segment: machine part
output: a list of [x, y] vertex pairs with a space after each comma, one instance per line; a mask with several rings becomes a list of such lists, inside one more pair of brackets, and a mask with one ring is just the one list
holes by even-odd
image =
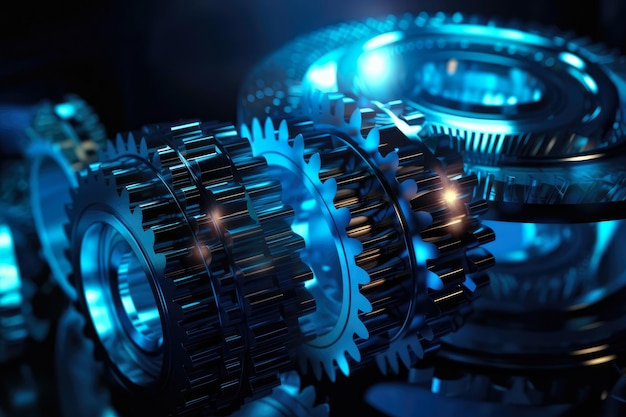
[[[429, 293], [439, 289], [450, 282], [444, 277], [451, 272], [450, 266], [455, 263], [456, 273], [466, 277], [463, 285], [466, 295], [473, 294], [478, 283], [482, 286], [486, 281], [483, 275], [470, 276], [471, 272], [487, 268], [493, 264], [492, 254], [473, 252], [474, 260], [481, 258], [480, 267], [475, 263], [458, 262], [466, 256], [467, 247], [459, 242], [443, 244], [439, 238], [428, 237], [428, 230], [439, 228], [446, 231], [440, 234], [448, 237], [467, 234], [459, 241], [476, 242], [468, 246], [477, 246], [493, 240], [494, 236], [489, 228], [469, 220], [485, 211], [484, 201], [468, 201], [466, 196], [474, 194], [471, 187], [475, 186], [475, 180], [464, 175], [462, 161], [457, 153], [444, 149], [433, 153], [420, 142], [412, 140], [400, 129], [385, 117], [386, 113], [374, 105], [361, 108], [356, 107], [353, 99], [339, 94], [310, 97], [304, 111], [313, 118], [317, 127], [325, 127], [347, 133], [354, 138], [367, 131], [378, 131], [376, 142], [371, 143], [355, 140], [359, 147], [368, 151], [370, 157], [381, 167], [392, 165], [393, 169], [387, 169], [388, 181], [400, 185], [396, 192], [409, 202], [410, 207], [400, 206], [406, 219], [416, 215], [410, 212], [420, 206], [413, 201], [430, 194], [429, 203], [420, 205], [427, 208], [422, 213], [437, 221], [428, 229], [424, 230], [428, 224], [414, 218], [412, 230], [414, 250], [424, 254], [428, 253], [422, 238], [437, 249], [426, 256], [430, 275], [428, 281]], [[437, 349], [439, 339], [432, 336], [433, 329], [437, 334], [444, 334], [457, 329], [471, 310], [467, 308], [453, 309], [437, 318], [427, 316], [423, 319], [426, 327], [418, 332], [408, 332], [405, 336], [394, 340], [387, 351], [379, 355], [377, 361], [380, 369], [385, 373], [390, 369], [397, 373], [399, 369], [398, 357], [408, 368], [414, 361], [413, 355], [423, 358], [424, 352]], [[445, 272], [434, 265], [445, 256], [447, 265]], [[420, 167], [410, 162], [418, 154], [423, 161]], [[384, 159], [380, 153], [379, 148], [389, 152]], [[462, 227], [454, 220], [466, 221]], [[422, 306], [426, 311], [431, 308]]]
[[22, 283], [22, 278], [15, 250], [15, 244], [11, 227], [0, 216], [0, 364], [18, 356], [23, 352], [29, 333], [25, 315], [23, 309], [24, 301]]
[[71, 300], [76, 300], [76, 292], [72, 284], [66, 279], [71, 272], [71, 267], [64, 253], [70, 248], [63, 228], [68, 221], [65, 208], [71, 201], [71, 190], [77, 186], [76, 172], [97, 161], [99, 151], [103, 149], [106, 142], [106, 132], [99, 122], [97, 116], [83, 100], [75, 95], [67, 95], [60, 103], [45, 102], [39, 105], [35, 111], [28, 133], [32, 139], [25, 152], [30, 161], [30, 205], [42, 248], [42, 253], [59, 285]]
[[130, 408], [129, 413], [145, 414], [146, 409], [173, 414], [230, 412], [245, 398], [263, 396], [279, 383], [277, 374], [290, 367], [292, 347], [306, 336], [298, 332], [298, 318], [313, 311], [314, 303], [303, 283], [311, 278], [311, 271], [298, 259], [297, 252], [304, 242], [288, 228], [294, 212], [280, 201], [281, 183], [268, 177], [264, 160], [252, 156], [247, 139], [239, 138], [233, 126], [193, 122], [180, 125], [151, 126], [140, 132], [144, 137], [138, 144], [132, 135], [118, 136], [115, 147], [110, 143], [100, 163], [91, 167], [82, 175], [69, 212], [72, 222], [67, 231], [73, 246], [71, 253], [81, 310], [88, 313], [86, 331], [95, 341], [95, 351], [129, 395], [113, 406]]
[[[291, 228], [304, 237], [306, 248], [303, 258], [312, 268], [316, 279], [309, 286], [322, 313], [312, 317], [318, 337], [300, 348], [301, 367], [305, 370], [307, 358], [318, 380], [324, 370], [332, 382], [335, 378], [337, 366], [347, 376], [350, 371], [349, 359], [357, 363], [384, 349], [387, 353], [379, 357], [379, 366], [397, 371], [400, 360], [407, 366], [423, 356], [425, 350], [436, 348], [439, 336], [457, 328], [462, 312], [473, 297], [477, 284], [483, 284], [487, 279], [481, 271], [493, 263], [491, 255], [481, 250], [466, 254], [467, 246], [475, 247], [494, 238], [491, 230], [481, 227], [473, 215], [480, 210], [481, 204], [468, 208], [466, 199], [473, 184], [465, 179], [443, 184], [438, 174], [428, 170], [423, 148], [418, 150], [419, 143], [406, 140], [405, 147], [383, 157], [378, 151], [382, 133], [374, 128], [363, 138], [358, 110], [350, 121], [350, 129], [324, 129], [304, 120], [282, 121], [276, 133], [271, 119], [267, 119], [264, 130], [256, 119], [251, 130], [244, 124], [241, 135], [249, 135], [255, 154], [264, 156], [289, 193], [283, 195], [284, 200], [296, 207], [296, 220]], [[383, 133], [387, 135], [403, 136], [396, 128]], [[454, 198], [444, 199], [445, 190], [456, 192]], [[476, 282], [467, 277], [467, 273], [476, 273]], [[337, 117], [344, 118], [342, 110], [338, 109]]]
[[315, 405], [316, 395], [314, 386], [310, 385], [302, 389], [299, 375], [295, 371], [291, 371], [281, 374], [281, 385], [275, 388], [270, 395], [244, 405], [241, 409], [234, 413], [231, 417], [252, 417], [263, 416], [286, 417], [329, 417], [329, 407], [326, 403]]
[[13, 362], [0, 365], [0, 416], [39, 417], [50, 414], [42, 412], [42, 391], [38, 378], [39, 376], [31, 364], [20, 362]]
[[400, 122], [428, 143], [434, 142], [429, 137], [447, 134], [453, 139], [449, 145], [463, 154], [467, 171], [478, 176], [477, 197], [489, 200], [491, 208], [485, 218], [516, 221], [582, 222], [621, 218], [626, 206], [625, 195], [622, 191], [625, 176], [623, 155], [614, 155], [623, 148], [626, 98], [626, 60], [603, 47], [551, 28], [464, 15], [460, 13], [431, 15], [420, 13], [347, 23], [323, 29], [291, 42], [259, 64], [245, 81], [240, 96], [239, 118], [244, 121], [267, 114], [300, 113], [311, 92], [341, 93], [355, 97], [359, 106], [368, 101], [380, 103]]
[[82, 416], [109, 417], [118, 416], [112, 406], [108, 391], [105, 384], [103, 364], [96, 361], [94, 357], [93, 341], [85, 336], [85, 321], [82, 315], [73, 306], [69, 306], [58, 322], [55, 343], [55, 373], [60, 413], [64, 417]]

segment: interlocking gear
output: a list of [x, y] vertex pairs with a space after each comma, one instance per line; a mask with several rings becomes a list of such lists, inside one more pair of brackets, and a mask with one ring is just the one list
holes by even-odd
[[[468, 304], [475, 296], [476, 287], [485, 285], [485, 274], [475, 272], [489, 268], [493, 263], [493, 257], [487, 252], [475, 247], [493, 240], [493, 232], [476, 221], [476, 216], [485, 211], [484, 201], [469, 201], [468, 196], [472, 195], [475, 182], [471, 177], [464, 175], [458, 154], [448, 152], [437, 156], [429, 151], [421, 141], [410, 140], [397, 120], [392, 123], [385, 109], [371, 103], [369, 107], [357, 108], [353, 99], [339, 94], [311, 96], [304, 110], [313, 117], [318, 127], [324, 126], [349, 134], [362, 149], [367, 149], [370, 157], [382, 167], [394, 167], [387, 170], [387, 181], [394, 186], [396, 195], [401, 196], [399, 206], [405, 218], [414, 219], [409, 222], [408, 235], [412, 237], [415, 263], [428, 266], [426, 283], [429, 295], [417, 303], [412, 321], [404, 335], [393, 340], [388, 350], [377, 357], [379, 368], [386, 373], [389, 369], [399, 372], [399, 360], [408, 367], [415, 363], [416, 358], [421, 359], [426, 352], [434, 350], [438, 347], [439, 337], [457, 329], [470, 311]], [[439, 238], [428, 237], [428, 230], [446, 228], [450, 236], [457, 235], [458, 242], [454, 244], [443, 244]], [[371, 129], [378, 134], [369, 144], [357, 139], [362, 133]], [[450, 299], [451, 292], [456, 300], [444, 311], [437, 307], [438, 299]], [[451, 279], [449, 267], [456, 264], [456, 279]], [[385, 149], [389, 153], [383, 158], [378, 149]], [[464, 226], [460, 226], [450, 219], [462, 220]], [[468, 250], [468, 246], [474, 246], [473, 250]], [[434, 216], [436, 222], [431, 225]]]
[[[472, 182], [463, 180], [443, 186], [439, 176], [426, 168], [424, 149], [417, 150], [418, 144], [407, 140], [399, 150], [389, 152], [384, 158], [378, 150], [381, 143], [379, 129], [371, 129], [364, 138], [358, 110], [347, 125], [325, 127], [304, 121], [281, 122], [277, 136], [269, 118], [263, 131], [258, 121], [254, 121], [251, 132], [244, 124], [242, 136], [250, 135], [255, 153], [266, 155], [269, 164], [277, 167], [276, 175], [283, 179], [286, 190], [303, 190], [301, 195], [296, 191], [283, 197], [305, 202], [317, 194], [322, 195], [325, 202], [319, 206], [345, 207], [351, 210], [347, 236], [360, 239], [363, 251], [356, 254], [357, 272], [366, 271], [370, 279], [359, 286], [353, 285], [353, 278], [345, 275], [345, 268], [325, 277], [323, 267], [333, 254], [317, 255], [321, 262], [309, 262], [323, 291], [310, 287], [319, 305], [326, 305], [326, 311], [351, 302], [344, 288], [359, 292], [374, 307], [377, 314], [361, 314], [345, 321], [337, 314], [328, 325], [349, 329], [364, 324], [369, 337], [356, 340], [347, 332], [330, 343], [311, 342], [302, 349], [301, 360], [309, 358], [314, 372], [319, 379], [323, 367], [330, 379], [335, 380], [335, 362], [346, 376], [350, 369], [345, 352], [358, 362], [362, 359], [370, 359], [372, 351], [389, 348], [378, 360], [380, 367], [398, 370], [398, 357], [408, 366], [423, 355], [424, 345], [427, 351], [436, 347], [440, 335], [456, 329], [460, 323], [458, 315], [472, 298], [477, 285], [466, 274], [483, 270], [493, 263], [492, 256], [484, 251], [475, 252], [473, 257], [465, 254], [466, 244], [477, 246], [494, 238], [489, 229], [480, 227], [474, 216], [483, 204], [472, 205], [472, 215], [466, 215], [465, 200], [471, 193]], [[335, 241], [343, 229], [316, 241], [311, 235], [320, 234], [321, 224], [302, 231], [300, 222], [291, 227], [305, 237], [310, 254], [303, 256], [310, 261], [315, 253], [332, 248], [339, 251], [339, 256], [356, 256]], [[445, 191], [458, 191], [456, 206], [443, 207], [438, 200]], [[339, 188], [326, 194], [316, 190], [323, 189], [319, 176], [335, 178]], [[334, 121], [345, 119], [341, 104], [332, 115], [327, 101], [323, 114]], [[331, 220], [337, 215], [333, 211], [311, 210], [310, 218]], [[339, 285], [344, 285], [341, 301], [328, 296], [330, 289], [336, 290]], [[477, 272], [475, 281], [483, 285], [486, 277]], [[312, 155], [309, 163], [303, 162], [302, 152]], [[388, 135], [403, 136], [398, 130], [383, 132]], [[362, 182], [355, 189], [355, 178]], [[425, 213], [423, 208], [428, 208], [433, 214]], [[426, 229], [434, 216], [436, 221]], [[312, 160], [316, 170], [309, 168]], [[448, 231], [442, 235], [438, 233], [442, 229]], [[343, 275], [343, 283], [336, 282]]]
[[312, 310], [315, 304], [303, 285], [311, 276], [310, 270], [298, 259], [296, 251], [304, 242], [288, 228], [293, 211], [280, 201], [280, 183], [267, 177], [265, 162], [251, 155], [247, 140], [238, 137], [230, 125], [192, 123], [180, 125], [150, 126], [140, 132], [144, 137], [138, 145], [132, 134], [117, 138], [116, 146], [109, 145], [102, 163], [90, 169], [82, 176], [70, 210], [71, 226], [68, 231], [72, 244], [72, 262], [82, 310], [90, 313], [86, 331], [96, 340], [96, 354], [103, 358], [134, 399], [114, 404], [129, 408], [131, 413], [145, 412], [145, 407], [165, 407], [171, 415], [201, 412], [225, 413], [238, 405], [243, 398], [265, 396], [278, 382], [277, 373], [288, 368], [291, 361], [290, 348], [299, 340], [298, 317]]

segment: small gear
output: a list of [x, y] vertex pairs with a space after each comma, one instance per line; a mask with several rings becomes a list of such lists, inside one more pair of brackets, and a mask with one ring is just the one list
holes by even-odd
[[154, 396], [164, 399], [155, 407], [166, 406], [170, 414], [183, 414], [199, 412], [224, 413], [237, 406], [244, 397], [261, 397], [278, 384], [277, 373], [290, 365], [290, 348], [300, 336], [297, 327], [299, 315], [309, 313], [315, 304], [303, 285], [312, 275], [292, 251], [303, 245], [302, 240], [291, 232], [288, 225], [293, 211], [280, 201], [280, 184], [266, 177], [264, 161], [252, 157], [247, 140], [240, 139], [230, 125], [192, 123], [152, 126], [139, 133], [146, 138], [138, 144], [132, 135], [118, 136], [115, 146], [108, 145], [103, 162], [89, 169], [82, 177], [70, 211], [72, 226], [67, 230], [73, 245], [72, 256], [82, 311], [89, 311], [87, 330], [96, 340], [96, 353], [103, 357], [135, 401], [145, 395], [141, 407], [154, 403]]
[[308, 386], [302, 389], [299, 375], [293, 371], [281, 374], [281, 385], [272, 390], [272, 394], [245, 405], [242, 409], [232, 415], [232, 417], [254, 417], [262, 415], [281, 417], [329, 417], [329, 404], [315, 404], [316, 395], [314, 386]]
[[27, 130], [30, 140], [25, 152], [30, 164], [30, 205], [44, 256], [49, 265], [53, 276], [61, 288], [72, 301], [76, 298], [76, 292], [71, 283], [67, 282], [67, 276], [72, 270], [64, 254], [69, 247], [63, 228], [68, 221], [64, 208], [71, 200], [70, 189], [77, 187], [76, 172], [97, 161], [98, 153], [106, 144], [106, 131], [89, 105], [77, 95], [68, 94], [58, 103], [47, 101], [36, 107], [30, 126]]

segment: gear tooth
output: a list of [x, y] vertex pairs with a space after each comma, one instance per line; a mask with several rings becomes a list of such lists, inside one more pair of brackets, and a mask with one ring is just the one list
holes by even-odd
[[348, 363], [348, 361], [345, 355], [346, 354], [342, 354], [337, 357], [337, 365], [340, 371], [347, 377], [350, 375], [350, 367]]
[[287, 121], [283, 119], [280, 123], [278, 133], [278, 139], [281, 140], [288, 140], [289, 138], [289, 131]]
[[431, 271], [426, 271], [426, 276], [427, 280], [426, 284], [429, 289], [438, 291], [443, 289], [444, 286], [443, 283], [437, 274]]
[[410, 368], [412, 364], [411, 363], [411, 356], [409, 351], [409, 347], [408, 345], [403, 349], [398, 350], [398, 354], [402, 363], [406, 368]]
[[116, 137], [116, 150], [117, 154], [122, 154], [126, 153], [125, 144], [124, 138], [123, 138], [122, 134], [117, 134]]
[[147, 159], [149, 158], [149, 154], [147, 142], [145, 137], [141, 137], [139, 146], [140, 148], [139, 152], [141, 156]]
[[[402, 196], [405, 200], [409, 201], [417, 194], [418, 188], [415, 180], [408, 179], [400, 183], [400, 191]], [[429, 215], [429, 213], [425, 212], [419, 212], [421, 213], [425, 213]], [[432, 215], [431, 218], [432, 220]]]
[[258, 118], [254, 118], [252, 122], [252, 134], [253, 140], [258, 141], [256, 140], [270, 139], [268, 138], [264, 138], [262, 129], [261, 124]]
[[[332, 383], [336, 382], [336, 375], [335, 360], [332, 358], [327, 358], [321, 362], [323, 366], [324, 370], [326, 374], [329, 378]], [[321, 379], [321, 375], [320, 373], [320, 378], [317, 379]]]
[[302, 134], [298, 134], [295, 138], [292, 145], [295, 154], [298, 155], [303, 155], [304, 151], [304, 139]]
[[156, 152], [152, 155], [151, 162], [152, 165], [156, 170], [161, 171], [162, 169], [162, 167], [160, 155], [158, 152]]
[[[361, 321], [357, 321], [359, 322], [355, 324], [354, 333], [360, 338], [365, 340], [369, 339], [369, 332], [365, 326]], [[372, 308], [371, 309], [371, 305], [372, 304], [366, 303], [369, 304], [369, 309], [365, 306], [361, 305], [359, 309], [361, 311], [367, 313], [367, 312], [371, 312]]]
[[350, 127], [356, 131], [356, 132], [360, 132], [362, 128], [362, 118], [361, 111], [357, 108], [352, 114], [350, 118], [349, 123]]
[[[308, 406], [312, 406], [315, 401], [316, 397], [316, 395], [315, 388], [311, 385], [309, 385], [302, 390], [299, 397], [304, 404]], [[295, 386], [300, 386], [300, 382], [299, 379], [297, 385], [293, 385]]]
[[272, 119], [268, 117], [265, 121], [264, 130], [265, 138], [267, 139], [272, 138], [276, 138], [276, 136], [274, 126]]
[[[319, 153], [312, 154], [307, 164], [310, 171], [315, 173], [315, 175], [318, 175], [321, 165], [321, 158]], [[334, 189], [336, 193], [336, 183], [333, 178], [332, 180], [335, 184]], [[330, 179], [325, 182], [325, 184], [328, 184], [331, 179]], [[331, 188], [331, 185], [326, 186]], [[334, 194], [333, 192], [333, 196], [334, 198]]]
[[239, 130], [240, 132], [240, 137], [248, 139], [249, 141], [253, 141], [254, 139], [251, 134], [250, 131], [249, 127], [244, 123], [242, 124], [241, 125]]
[[[368, 133], [365, 140], [367, 148], [365, 149], [369, 152], [377, 152], [380, 144], [380, 133], [379, 129], [375, 128], [372, 128]], [[360, 110], [359, 112], [354, 112], [360, 114]], [[357, 131], [360, 131], [360, 127], [359, 130]]]
[[133, 153], [137, 152], [137, 144], [134, 136], [132, 132], [129, 132], [128, 134], [126, 148], [128, 152], [133, 152]]
[[352, 358], [357, 362], [361, 362], [362, 357], [359, 349], [357, 345], [355, 344], [348, 344], [347, 347], [347, 352], [350, 356]]
[[300, 387], [301, 383], [301, 381], [300, 377], [298, 373], [293, 371], [289, 371], [291, 372], [286, 372], [281, 374], [281, 384], [296, 387]]

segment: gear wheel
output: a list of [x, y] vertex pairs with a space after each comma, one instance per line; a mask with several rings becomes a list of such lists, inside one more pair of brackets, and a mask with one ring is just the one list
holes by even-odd
[[314, 405], [316, 397], [315, 388], [312, 386], [308, 386], [302, 389], [299, 375], [293, 371], [281, 374], [281, 385], [275, 388], [270, 395], [245, 405], [242, 409], [232, 415], [232, 417], [254, 417], [262, 415], [281, 417], [329, 417], [329, 404], [322, 404]]
[[110, 144], [104, 154], [103, 162], [91, 168], [82, 177], [70, 210], [71, 226], [68, 231], [73, 248], [71, 253], [82, 310], [89, 312], [87, 331], [96, 339], [96, 354], [102, 357], [141, 409], [129, 412], [141, 412], [157, 398], [163, 398], [156, 407], [167, 407], [169, 414], [183, 414], [200, 412], [225, 413], [237, 406], [243, 398], [262, 396], [278, 384], [277, 374], [291, 363], [290, 348], [299, 338], [298, 317], [312, 310], [315, 304], [303, 285], [311, 276], [310, 270], [299, 261], [295, 251], [304, 244], [288, 227], [293, 211], [280, 202], [280, 184], [265, 175], [266, 167], [262, 160], [252, 157], [247, 140], [239, 138], [230, 125], [192, 122], [180, 125], [150, 126], [140, 132], [144, 137], [138, 145], [132, 134], [118, 136], [115, 147]]
[[[552, 28], [516, 22], [507, 22], [459, 13], [448, 14], [440, 12], [430, 15], [426, 13], [400, 15], [339, 24], [319, 30], [292, 41], [257, 65], [245, 80], [240, 99], [240, 114], [243, 122], [255, 116], [295, 112], [302, 106], [307, 90], [315, 89], [327, 92], [353, 93], [358, 96], [381, 101], [390, 101], [404, 98], [425, 115], [432, 133], [447, 133], [462, 140], [467, 149], [487, 148], [501, 156], [525, 157], [524, 146], [529, 157], [549, 157], [568, 156], [621, 144], [623, 127], [622, 103], [626, 97], [625, 60], [602, 46]], [[458, 103], [466, 103], [464, 110], [453, 112]], [[547, 109], [553, 117], [547, 123], [545, 119]]]
[[[370, 156], [381, 167], [390, 167], [385, 174], [389, 183], [394, 185], [396, 195], [402, 195], [400, 207], [407, 219], [413, 218], [408, 232], [413, 241], [413, 251], [417, 253], [416, 261], [428, 267], [426, 280], [429, 296], [419, 302], [413, 322], [404, 336], [393, 340], [388, 350], [376, 357], [379, 367], [384, 374], [390, 369], [398, 373], [400, 360], [407, 368], [411, 366], [417, 358], [422, 359], [425, 353], [438, 347], [439, 337], [457, 329], [471, 310], [467, 304], [476, 296], [475, 292], [478, 286], [484, 286], [487, 279], [483, 271], [494, 264], [492, 255], [477, 247], [494, 239], [492, 231], [476, 221], [476, 217], [485, 211], [484, 201], [468, 201], [467, 196], [472, 195], [475, 182], [470, 176], [465, 176], [458, 155], [449, 153], [436, 157], [419, 141], [410, 140], [398, 127], [398, 123], [391, 124], [385, 111], [373, 104], [368, 107], [357, 108], [351, 98], [339, 94], [329, 95], [318, 95], [309, 99], [309, 105], [303, 110], [310, 114], [318, 127], [323, 126], [349, 134], [362, 149], [367, 149]], [[445, 239], [428, 237], [428, 231], [439, 228], [447, 230]], [[378, 132], [377, 138], [369, 143], [357, 139], [366, 131]], [[442, 311], [438, 304], [441, 299], [449, 299], [452, 292], [457, 299]], [[442, 241], [456, 235], [457, 243]], [[378, 149], [386, 149], [388, 153], [384, 159]], [[455, 220], [461, 220], [465, 225], [459, 226]]]
[[66, 280], [71, 270], [71, 266], [64, 255], [69, 246], [63, 228], [68, 221], [64, 208], [71, 200], [70, 189], [77, 187], [76, 172], [97, 161], [99, 150], [103, 149], [107, 139], [106, 131], [89, 105], [77, 95], [69, 94], [57, 103], [47, 101], [42, 103], [36, 108], [27, 132], [31, 139], [25, 151], [30, 163], [30, 205], [44, 256], [50, 267], [53, 277], [71, 300], [76, 299], [76, 292], [71, 283]]
[[[316, 242], [312, 235], [321, 233], [321, 224], [302, 231], [298, 222], [291, 227], [304, 236], [311, 254], [303, 255], [313, 269], [322, 292], [310, 287], [323, 312], [347, 303], [355, 304], [354, 296], [359, 290], [357, 302], [365, 301], [376, 307], [379, 316], [388, 315], [385, 320], [367, 313], [342, 321], [339, 314], [326, 324], [341, 329], [364, 325], [370, 336], [367, 340], [354, 339], [349, 332], [334, 340], [333, 344], [311, 343], [302, 349], [301, 360], [309, 358], [315, 374], [319, 379], [323, 368], [331, 380], [335, 379], [334, 362], [346, 376], [350, 371], [345, 352], [358, 362], [375, 348], [391, 344], [387, 354], [379, 356], [379, 365], [385, 369], [389, 362], [394, 370], [398, 371], [398, 357], [408, 366], [418, 357], [423, 356], [423, 345], [435, 346], [439, 336], [456, 328], [458, 319], [451, 319], [472, 297], [476, 284], [465, 275], [468, 271], [477, 272], [493, 263], [491, 255], [483, 251], [472, 259], [465, 257], [465, 250], [455, 254], [456, 249], [471, 241], [474, 246], [494, 238], [488, 229], [479, 227], [475, 220], [465, 214], [464, 197], [459, 197], [461, 212], [457, 222], [445, 223], [449, 208], [439, 206], [433, 193], [439, 197], [446, 187], [438, 186], [438, 175], [425, 170], [423, 150], [414, 150], [416, 143], [408, 142], [399, 154], [390, 151], [384, 158], [378, 151], [380, 143], [379, 130], [373, 129], [363, 138], [358, 110], [344, 129], [332, 128], [333, 132], [304, 121], [282, 122], [276, 136], [271, 120], [267, 119], [264, 131], [258, 121], [253, 122], [252, 131], [243, 125], [242, 136], [251, 135], [254, 153], [265, 155], [270, 166], [278, 167], [275, 175], [284, 179], [284, 190], [304, 190], [302, 194], [283, 195], [287, 199], [306, 201], [318, 192], [324, 200], [318, 206], [349, 207], [351, 219], [334, 224], [349, 224], [347, 236], [358, 238], [363, 248], [356, 256], [358, 274], [364, 269], [372, 281], [357, 286], [343, 270], [324, 277], [320, 267], [324, 262], [310, 262], [322, 248], [339, 248], [339, 256], [355, 255], [334, 242], [337, 236], [343, 236], [343, 228]], [[349, 176], [365, 179], [373, 176], [371, 185], [361, 185], [357, 191], [348, 191]], [[327, 172], [342, 186], [330, 193], [319, 178]], [[430, 236], [430, 244], [418, 234], [423, 228], [426, 234], [442, 228], [453, 234], [438, 237]], [[331, 219], [338, 215], [332, 211], [311, 210], [310, 218]], [[341, 299], [333, 299], [327, 295], [339, 285], [344, 285]], [[422, 207], [431, 207], [436, 220], [431, 229], [425, 229], [433, 217], [422, 211]], [[389, 305], [395, 303], [409, 305], [400, 312], [390, 313]], [[327, 108], [324, 114], [341, 119], [345, 117], [340, 105], [333, 116]], [[374, 244], [382, 241], [390, 247], [399, 248], [399, 252], [392, 252]], [[341, 157], [328, 157], [329, 163], [321, 162], [315, 151], [323, 158], [333, 152]], [[366, 214], [373, 207], [383, 208], [380, 214]], [[459, 181], [455, 186], [464, 195], [468, 194]], [[303, 152], [312, 155], [309, 163], [303, 162]], [[486, 276], [476, 273], [478, 283], [484, 283]], [[468, 233], [458, 222], [469, 221]], [[396, 293], [383, 287], [394, 282]], [[384, 131], [385, 135], [402, 135], [397, 131]], [[436, 248], [440, 250], [441, 259], [435, 261]], [[318, 258], [325, 260], [334, 255], [328, 253]], [[415, 338], [402, 336], [415, 331]], [[343, 276], [343, 284], [337, 283], [337, 276]], [[342, 162], [338, 167], [332, 164], [336, 159]], [[417, 195], [416, 184], [423, 186]], [[344, 290], [349, 283], [350, 295]], [[319, 319], [311, 319], [322, 327]], [[386, 327], [379, 327], [382, 322], [387, 322]], [[387, 340], [381, 343], [381, 334]], [[311, 160], [316, 165], [311, 170]]]
[[444, 133], [452, 138], [450, 146], [463, 154], [467, 172], [477, 176], [476, 197], [488, 200], [491, 209], [482, 217], [512, 221], [562, 221], [581, 222], [621, 218], [626, 206], [626, 199], [622, 190], [625, 177], [623, 156], [613, 157], [614, 151], [622, 149], [626, 135], [626, 59], [603, 47], [556, 29], [461, 14], [419, 13], [347, 23], [322, 29], [291, 42], [260, 63], [247, 77], [241, 92], [239, 113], [241, 122], [266, 114], [300, 113], [312, 91], [353, 95], [360, 107], [363, 101], [379, 101], [395, 115], [395, 122], [403, 121], [427, 143], [436, 142], [436, 137]]

